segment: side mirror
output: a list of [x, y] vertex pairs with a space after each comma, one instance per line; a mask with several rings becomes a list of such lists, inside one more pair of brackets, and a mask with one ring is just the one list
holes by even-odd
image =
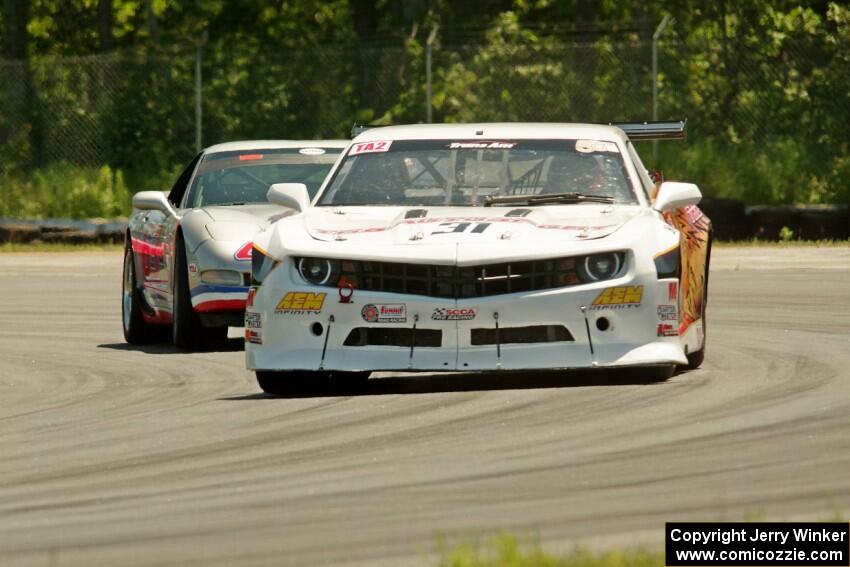
[[655, 211], [663, 212], [672, 210], [691, 205], [695, 205], [700, 202], [702, 195], [697, 185], [691, 183], [673, 182], [668, 181], [661, 184], [658, 191], [653, 207]]
[[275, 204], [294, 209], [300, 213], [310, 206], [310, 197], [306, 185], [302, 183], [278, 183], [272, 185], [267, 193], [267, 198], [269, 202]]
[[160, 211], [166, 214], [177, 216], [171, 204], [167, 199], [164, 193], [159, 191], [144, 191], [134, 194], [132, 202], [134, 208], [142, 210], [155, 210]]

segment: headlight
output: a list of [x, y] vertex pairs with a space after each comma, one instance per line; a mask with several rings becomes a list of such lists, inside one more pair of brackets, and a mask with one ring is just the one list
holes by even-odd
[[624, 264], [624, 254], [621, 252], [613, 252], [611, 253], [597, 254], [584, 257], [578, 263], [578, 270], [581, 280], [587, 283], [592, 282], [611, 279], [619, 275]]
[[338, 261], [321, 258], [300, 258], [297, 262], [298, 271], [302, 278], [309, 283], [316, 285], [327, 285], [331, 284], [335, 285], [336, 281], [332, 282], [332, 276], [338, 273]]
[[658, 279], [669, 278], [678, 278], [680, 275], [680, 250], [678, 245], [673, 248], [654, 257], [654, 261]]
[[251, 280], [253, 286], [259, 286], [273, 269], [280, 263], [255, 245], [252, 251], [251, 258], [252, 265]]
[[242, 273], [232, 270], [206, 270], [201, 272], [201, 281], [208, 284], [226, 285], [233, 286], [241, 286], [243, 283]]

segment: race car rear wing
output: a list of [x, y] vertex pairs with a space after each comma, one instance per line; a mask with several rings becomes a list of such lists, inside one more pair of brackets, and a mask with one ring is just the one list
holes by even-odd
[[[684, 140], [686, 136], [686, 119], [678, 121], [668, 121], [621, 123], [610, 122], [605, 125], [615, 126], [623, 130], [632, 141], [655, 140]], [[356, 123], [352, 126], [351, 133], [351, 138], [355, 137], [361, 133], [371, 128], [380, 127], [379, 125], [365, 125]]]
[[378, 125], [367, 125], [355, 123], [352, 127], [350, 132], [350, 136], [352, 139], [356, 137], [363, 132], [372, 128], [379, 127]]
[[623, 130], [631, 141], [658, 140], [684, 140], [686, 135], [686, 119], [681, 121], [669, 122], [662, 121], [652, 122], [620, 123], [608, 123], [608, 125], [614, 126]]

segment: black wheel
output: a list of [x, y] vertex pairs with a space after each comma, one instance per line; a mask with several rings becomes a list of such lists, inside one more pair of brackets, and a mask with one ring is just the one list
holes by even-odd
[[284, 395], [302, 393], [313, 390], [321, 390], [330, 384], [331, 372], [313, 371], [256, 371], [256, 375], [259, 386], [265, 393], [276, 395]]
[[703, 333], [703, 343], [700, 349], [692, 353], [687, 354], [688, 364], [684, 367], [690, 370], [696, 369], [704, 362], [707, 340], [707, 321], [706, 317], [707, 309], [708, 284], [710, 256], [712, 240], [709, 239], [706, 255], [706, 265], [705, 270], [703, 295], [701, 309], [701, 317]]
[[188, 272], [185, 246], [183, 240], [178, 237], [175, 248], [175, 260], [173, 276], [172, 311], [172, 341], [176, 347], [185, 350], [198, 350], [225, 339], [227, 335], [227, 327], [203, 327], [199, 317], [192, 306], [188, 280]]
[[155, 341], [160, 338], [161, 329], [145, 321], [141, 310], [142, 304], [135, 273], [134, 257], [129, 239], [125, 246], [122, 285], [122, 324], [125, 341], [130, 344], [147, 344]]

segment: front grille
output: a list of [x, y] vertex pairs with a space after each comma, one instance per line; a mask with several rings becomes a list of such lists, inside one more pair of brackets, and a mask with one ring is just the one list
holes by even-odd
[[574, 338], [567, 328], [562, 325], [536, 325], [538, 326], [508, 327], [498, 329], [492, 328], [475, 328], [470, 331], [470, 343], [475, 346], [502, 344], [525, 344], [559, 342], [573, 342]]
[[343, 260], [340, 264], [340, 282], [350, 282], [356, 289], [363, 290], [409, 294], [452, 299], [462, 299], [565, 287], [581, 283], [576, 268], [576, 258], [557, 258], [542, 260], [498, 263], [466, 267], [420, 264]]
[[416, 329], [393, 327], [358, 327], [351, 330], [342, 345], [351, 347], [374, 346], [387, 346], [410, 347], [415, 336], [415, 347], [440, 347], [442, 343], [442, 331], [431, 329]]

